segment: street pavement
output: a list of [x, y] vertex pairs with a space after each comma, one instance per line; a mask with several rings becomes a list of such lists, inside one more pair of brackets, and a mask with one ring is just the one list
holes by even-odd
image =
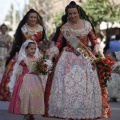
[[[4, 102], [0, 101], [0, 120], [23, 120], [23, 116], [21, 115], [17, 115], [8, 113], [7, 108], [8, 110], [9, 102]], [[118, 102], [110, 102], [111, 110], [112, 113], [110, 118], [106, 119], [99, 119], [102, 120], [120, 120], [120, 101]], [[61, 120], [59, 119], [51, 118], [47, 118], [39, 116], [35, 116], [36, 120]]]

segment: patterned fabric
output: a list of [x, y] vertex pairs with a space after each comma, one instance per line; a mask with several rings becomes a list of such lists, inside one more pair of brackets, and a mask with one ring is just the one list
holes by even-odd
[[[14, 88], [14, 89], [11, 101], [10, 100], [9, 112], [17, 114], [44, 114], [44, 92], [41, 80], [40, 79], [37, 74], [37, 73], [34, 72], [34, 63], [30, 63], [28, 66], [26, 63], [27, 62], [21, 61], [20, 66], [19, 72], [21, 69], [22, 71], [22, 75], [19, 76]], [[23, 69], [20, 68], [22, 67]]]
[[[9, 63], [6, 68], [1, 81], [0, 86], [0, 100], [4, 101], [8, 101], [12, 98], [10, 97], [11, 95], [10, 91], [8, 85], [8, 84], [10, 80], [10, 77], [12, 73], [13, 69], [13, 67], [16, 61], [16, 57], [14, 56]], [[41, 26], [36, 27], [39, 28], [36, 32], [33, 32], [33, 34], [31, 34], [29, 34], [30, 30], [30, 27], [29, 30], [27, 28], [27, 35], [28, 33], [29, 35], [30, 38], [30, 35], [31, 35], [32, 39], [33, 38], [34, 38], [34, 39], [37, 43], [38, 45], [40, 42], [42, 34], [42, 30]], [[25, 39], [29, 39], [28, 38], [25, 34], [26, 32], [25, 33], [23, 32], [22, 31], [24, 38], [23, 42], [27, 40]], [[23, 26], [24, 28], [26, 27], [24, 26]], [[35, 36], [33, 37], [32, 36]]]
[[[77, 55], [74, 53], [74, 49], [70, 46], [68, 42], [66, 40], [66, 46], [63, 50], [58, 57], [58, 58], [55, 63], [56, 65], [54, 71], [49, 75], [48, 80], [46, 85], [45, 98], [45, 102], [46, 108], [45, 115], [51, 117], [65, 118], [80, 119], [90, 119], [104, 117], [108, 117], [110, 114], [109, 110], [109, 105], [107, 97], [107, 93], [105, 93], [105, 90], [103, 95], [100, 85], [98, 76], [97, 71], [92, 69], [92, 66], [89, 60], [85, 59], [84, 55], [83, 54]], [[88, 26], [91, 24], [86, 21], [85, 22], [85, 28], [81, 30], [74, 31], [73, 33], [77, 32], [76, 37], [89, 48], [88, 44], [90, 41], [94, 47], [98, 42], [94, 34], [91, 26]], [[64, 27], [62, 27], [57, 41], [55, 47], [55, 51], [57, 47], [59, 51], [63, 45], [65, 39], [63, 39], [63, 31]], [[105, 111], [107, 115], [102, 116], [104, 113], [105, 115]]]
[[68, 52], [64, 51], [60, 58], [58, 63], [57, 64], [54, 76], [51, 90], [51, 94], [49, 100], [49, 115], [58, 117], [62, 118], [74, 118], [78, 119], [83, 118], [83, 119], [88, 118], [96, 118], [101, 116], [102, 102], [101, 90], [99, 84], [99, 82], [96, 70], [93, 71], [90, 62], [85, 59], [81, 56], [78, 57], [73, 53]]

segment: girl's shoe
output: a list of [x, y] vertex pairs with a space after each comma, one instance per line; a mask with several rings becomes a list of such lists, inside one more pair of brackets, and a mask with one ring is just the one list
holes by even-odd
[[24, 120], [29, 120], [29, 116], [27, 115], [25, 115], [23, 119]]

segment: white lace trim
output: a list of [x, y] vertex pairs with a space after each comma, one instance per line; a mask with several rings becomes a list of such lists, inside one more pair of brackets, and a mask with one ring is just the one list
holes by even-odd
[[41, 27], [38, 23], [34, 28], [33, 26], [33, 28], [26, 24], [24, 25], [23, 26], [21, 29], [24, 34], [28, 33], [26, 34], [31, 35], [37, 34], [37, 32], [43, 31], [42, 25]]
[[[70, 29], [72, 32], [75, 36], [85, 36], [91, 31], [92, 27], [90, 23], [91, 22], [89, 22], [85, 20], [84, 19], [85, 28], [83, 29], [76, 30]], [[69, 29], [68, 27], [64, 27], [63, 29]], [[66, 24], [68, 24], [67, 22]], [[61, 30], [62, 30], [62, 29], [61, 28]]]

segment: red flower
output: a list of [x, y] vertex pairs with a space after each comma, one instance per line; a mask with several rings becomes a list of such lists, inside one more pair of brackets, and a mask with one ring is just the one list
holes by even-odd
[[114, 62], [110, 60], [110, 56], [105, 57], [107, 58], [99, 58], [95, 61], [96, 63], [97, 68], [99, 77], [102, 84], [102, 86], [108, 86], [106, 84], [109, 79], [110, 79], [111, 75], [112, 66], [114, 63]]

